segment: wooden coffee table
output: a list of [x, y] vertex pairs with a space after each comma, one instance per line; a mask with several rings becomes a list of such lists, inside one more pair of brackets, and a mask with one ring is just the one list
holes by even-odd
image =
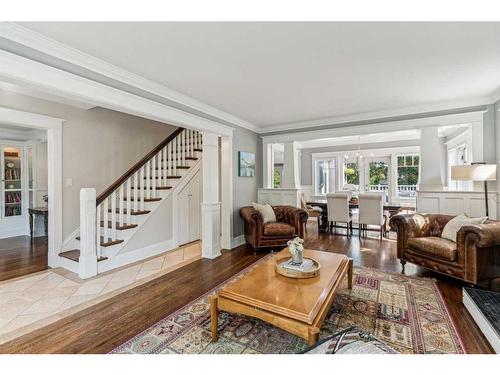
[[348, 287], [352, 289], [352, 260], [344, 255], [312, 250], [304, 250], [304, 256], [314, 259], [321, 264], [320, 275], [310, 279], [293, 279], [278, 274], [275, 270], [276, 260], [282, 257], [289, 257], [289, 251], [285, 249], [256, 267], [240, 278], [230, 284], [211, 297], [211, 329], [213, 342], [218, 340], [218, 311], [224, 311], [241, 314], [257, 318], [307, 340], [310, 345], [315, 344], [318, 339], [320, 328], [344, 277], [348, 276]]

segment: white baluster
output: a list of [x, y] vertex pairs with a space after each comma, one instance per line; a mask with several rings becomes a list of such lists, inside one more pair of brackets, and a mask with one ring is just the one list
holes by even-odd
[[131, 219], [131, 208], [132, 202], [131, 204], [132, 199], [131, 188], [131, 183], [132, 177], [130, 177], [127, 179], [126, 186], [126, 195], [127, 199], [126, 208], [127, 218], [126, 220], [127, 224], [131, 224], [132, 220]]
[[161, 186], [166, 186], [166, 178], [168, 161], [167, 160], [167, 146], [166, 146], [162, 149], [161, 153], [161, 157], [162, 163], [161, 162], [162, 167], [161, 174], [162, 179], [161, 182]]
[[151, 198], [151, 165], [149, 160], [146, 164], [146, 196], [147, 198]]
[[193, 144], [192, 140], [193, 134], [193, 130], [190, 129], [189, 132], [189, 156], [191, 157], [195, 156], [193, 154]]
[[102, 256], [100, 243], [101, 231], [101, 216], [102, 204], [101, 204], [97, 206], [96, 213], [96, 249], [97, 259], [98, 259]]
[[109, 210], [108, 197], [106, 197], [103, 203], [103, 212], [104, 210], [103, 219], [103, 236], [104, 240], [103, 241], [104, 243], [108, 242], [109, 234], [108, 226], [109, 216]]
[[139, 202], [138, 197], [140, 189], [140, 182], [139, 175], [139, 171], [136, 171], [134, 175], [134, 212], [138, 212], [139, 210]]
[[173, 163], [172, 174], [170, 175], [175, 175], [177, 170], [177, 142], [178, 138], [176, 136], [173, 141]]
[[[172, 160], [172, 142], [170, 142], [167, 147], [167, 176], [171, 174]], [[165, 183], [166, 185], [166, 180]]]
[[140, 170], [140, 208], [143, 212], [145, 210], [144, 193], [144, 182], [145, 184], [144, 166], [142, 166]]
[[[116, 233], [116, 218], [117, 212], [116, 214], [117, 208], [117, 204], [116, 189], [111, 195], [111, 206], [112, 211], [111, 214], [111, 234], [113, 242], [117, 238]], [[107, 223], [104, 224], [107, 226]]]
[[156, 198], [156, 194], [157, 176], [156, 165], [157, 167], [156, 158], [156, 154], [152, 159], [152, 198]]
[[[120, 184], [118, 196], [119, 203], [118, 208], [119, 206], [119, 225], [121, 228], [124, 224], [124, 184], [122, 184], [121, 186]], [[129, 194], [126, 198], [127, 198], [127, 202], [129, 202], [131, 198]]]
[[185, 131], [184, 129], [181, 133], [181, 145], [182, 143], [181, 150], [181, 161], [180, 165], [185, 166]]

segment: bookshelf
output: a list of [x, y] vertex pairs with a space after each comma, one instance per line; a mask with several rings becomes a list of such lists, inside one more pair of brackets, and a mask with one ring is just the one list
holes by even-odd
[[14, 217], [23, 215], [23, 167], [22, 163], [23, 159], [23, 148], [12, 146], [3, 146], [1, 151], [2, 153], [2, 176], [3, 200], [2, 216], [5, 218]]

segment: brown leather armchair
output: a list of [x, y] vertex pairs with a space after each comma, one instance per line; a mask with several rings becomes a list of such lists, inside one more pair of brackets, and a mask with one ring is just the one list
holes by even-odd
[[263, 219], [260, 213], [252, 207], [244, 207], [240, 208], [240, 214], [244, 220], [245, 238], [248, 244], [255, 249], [262, 248], [284, 247], [290, 239], [297, 237], [304, 238], [304, 231], [308, 216], [307, 211], [303, 209], [290, 206], [273, 206], [277, 221], [264, 224]]
[[458, 232], [456, 242], [441, 238], [441, 234], [444, 227], [454, 216], [438, 214], [396, 214], [390, 220], [390, 227], [397, 232], [397, 255], [403, 267], [407, 261], [427, 268], [465, 281], [474, 284], [491, 284], [496, 279], [500, 278], [500, 221], [489, 220], [484, 224], [471, 225], [462, 227]]

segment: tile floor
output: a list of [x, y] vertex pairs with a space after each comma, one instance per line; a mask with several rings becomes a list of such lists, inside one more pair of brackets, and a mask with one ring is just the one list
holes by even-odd
[[102, 274], [90, 279], [84, 280], [79, 279], [77, 275], [63, 269], [51, 269], [27, 276], [0, 282], [0, 343], [5, 342], [94, 304], [173, 270], [191, 262], [201, 257], [201, 242], [196, 242], [143, 261], [111, 271]]

